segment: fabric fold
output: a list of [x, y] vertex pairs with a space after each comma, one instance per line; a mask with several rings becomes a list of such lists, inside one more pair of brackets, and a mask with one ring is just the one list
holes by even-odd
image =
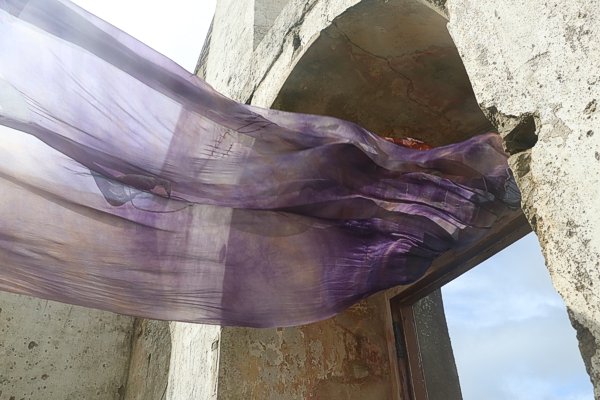
[[328, 117], [269, 110], [238, 103], [219, 94], [207, 84], [148, 47], [66, 0], [0, 0], [0, 198], [0, 289], [139, 317], [213, 324], [262, 327], [298, 325], [327, 318], [374, 293], [398, 285], [409, 284], [422, 276], [435, 258], [447, 250], [465, 248], [484, 235], [506, 208], [519, 208], [520, 198], [498, 134], [481, 135], [462, 143], [424, 151], [401, 148], [352, 123]]

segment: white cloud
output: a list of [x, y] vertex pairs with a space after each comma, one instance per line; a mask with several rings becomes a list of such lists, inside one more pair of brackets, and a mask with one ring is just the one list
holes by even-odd
[[215, 9], [216, 0], [170, 0], [170, 2], [141, 0], [75, 0], [74, 3], [119, 28], [175, 61], [189, 71], [194, 69], [203, 44], [206, 33], [210, 25]]
[[455, 356], [465, 400], [525, 400], [538, 399], [547, 400], [570, 399], [575, 400], [592, 398], [592, 388], [579, 353], [574, 330], [570, 324], [563, 301], [553, 288], [536, 237], [531, 234], [443, 288], [444, 303]]

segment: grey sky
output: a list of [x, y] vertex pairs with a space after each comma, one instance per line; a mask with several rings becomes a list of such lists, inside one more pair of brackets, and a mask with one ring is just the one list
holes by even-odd
[[[450, 330], [465, 400], [552, 400], [563, 399], [574, 400], [593, 399], [592, 387], [578, 352], [576, 339], [567, 317], [564, 304], [551, 285], [535, 236], [527, 237], [445, 287], [443, 293]], [[216, 0], [172, 0], [167, 3], [137, 0], [75, 0], [77, 4], [109, 22], [174, 60], [189, 71], [193, 71], [214, 12]]]

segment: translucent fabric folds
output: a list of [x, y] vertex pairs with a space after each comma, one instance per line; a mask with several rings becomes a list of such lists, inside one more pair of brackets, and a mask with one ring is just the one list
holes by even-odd
[[209, 85], [129, 36], [65, 0], [0, 0], [0, 241], [0, 289], [140, 317], [217, 324], [262, 327], [297, 325], [327, 318], [375, 292], [418, 280], [441, 252], [467, 246], [486, 232], [507, 207], [518, 207], [520, 198], [497, 135], [478, 136], [466, 142], [427, 151], [408, 150], [382, 139], [351, 123], [328, 117], [287, 113], [239, 104], [215, 92]]

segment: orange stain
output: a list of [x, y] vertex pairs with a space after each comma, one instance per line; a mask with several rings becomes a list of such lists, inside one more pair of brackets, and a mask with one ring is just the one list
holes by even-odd
[[429, 150], [433, 149], [433, 147], [422, 141], [416, 139], [405, 137], [407, 138], [398, 138], [384, 137], [384, 139], [388, 141], [406, 148], [417, 150]]

